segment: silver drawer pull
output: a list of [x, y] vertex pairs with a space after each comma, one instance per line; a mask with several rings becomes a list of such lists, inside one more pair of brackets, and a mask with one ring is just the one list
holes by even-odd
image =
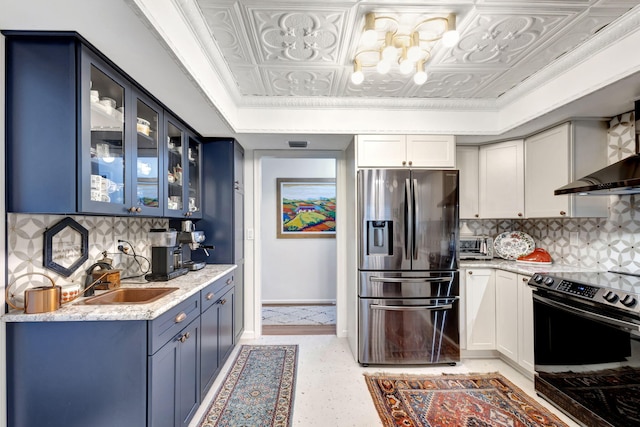
[[210, 300], [214, 297], [214, 293], [210, 292], [206, 295], [205, 299], [206, 297], [206, 300]]
[[187, 314], [184, 312], [182, 312], [176, 316], [175, 319], [175, 323], [180, 323], [184, 321], [187, 317]]

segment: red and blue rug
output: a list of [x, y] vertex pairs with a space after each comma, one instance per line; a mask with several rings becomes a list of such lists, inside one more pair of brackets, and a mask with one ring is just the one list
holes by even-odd
[[200, 423], [200, 427], [244, 426], [261, 427], [283, 427], [290, 426], [291, 422], [297, 363], [297, 345], [243, 345], [230, 370], [216, 394], [210, 407]]
[[431, 427], [487, 427], [492, 426], [537, 427], [543, 426], [554, 427], [567, 426], [563, 422], [498, 373], [461, 375], [456, 374], [435, 376], [415, 375], [365, 374], [366, 382], [384, 426]]

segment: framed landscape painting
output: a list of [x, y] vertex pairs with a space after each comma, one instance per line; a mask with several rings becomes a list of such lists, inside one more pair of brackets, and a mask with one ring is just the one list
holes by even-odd
[[336, 212], [336, 190], [335, 179], [331, 178], [277, 178], [277, 201], [278, 209], [277, 238], [334, 238], [336, 230], [335, 216]]

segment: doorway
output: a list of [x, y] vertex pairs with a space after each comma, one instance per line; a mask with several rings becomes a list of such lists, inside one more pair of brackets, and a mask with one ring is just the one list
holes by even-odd
[[336, 241], [335, 236], [320, 238], [300, 235], [295, 238], [279, 238], [278, 231], [281, 225], [281, 220], [278, 213], [278, 179], [336, 179], [337, 159], [319, 152], [314, 157], [299, 157], [297, 151], [290, 154], [279, 153], [272, 156], [265, 155], [260, 159], [261, 184], [260, 225], [261, 223], [260, 240], [261, 263], [260, 267], [261, 289], [260, 311], [262, 335], [323, 334], [336, 334]]

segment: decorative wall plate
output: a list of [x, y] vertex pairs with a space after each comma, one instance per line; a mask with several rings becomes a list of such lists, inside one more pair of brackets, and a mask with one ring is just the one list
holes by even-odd
[[504, 259], [515, 260], [520, 256], [527, 255], [534, 251], [535, 247], [535, 241], [531, 236], [523, 232], [517, 231], [510, 231], [499, 234], [494, 241], [494, 248], [497, 255]]

